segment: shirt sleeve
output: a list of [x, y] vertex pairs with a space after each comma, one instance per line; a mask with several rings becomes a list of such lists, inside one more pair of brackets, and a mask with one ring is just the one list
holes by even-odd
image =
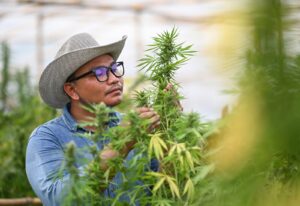
[[61, 199], [61, 195], [65, 184], [69, 181], [69, 174], [65, 173], [62, 178], [58, 178], [59, 171], [64, 160], [64, 153], [63, 149], [51, 131], [44, 128], [39, 128], [33, 132], [28, 143], [26, 153], [26, 170], [27, 176], [32, 187], [36, 194], [46, 206], [54, 206], [59, 205]]

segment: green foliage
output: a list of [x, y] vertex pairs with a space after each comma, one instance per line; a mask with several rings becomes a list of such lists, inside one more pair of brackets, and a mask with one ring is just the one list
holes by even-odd
[[286, 184], [293, 182], [295, 179], [299, 178], [300, 171], [299, 170], [299, 156], [293, 155], [286, 153], [281, 153], [274, 155], [273, 159], [271, 162], [270, 168], [269, 168], [267, 176], [271, 184], [275, 182]]
[[[84, 195], [81, 190], [82, 186], [84, 186], [80, 180], [79, 182], [79, 172], [76, 167], [75, 165], [77, 160], [76, 157], [76, 146], [73, 142], [69, 142], [67, 146], [65, 152], [66, 159], [65, 164], [65, 169], [70, 175], [69, 179], [70, 181], [69, 183], [64, 190], [64, 193], [68, 194], [66, 198], [63, 201], [63, 205], [71, 206], [76, 205], [83, 205]], [[61, 171], [61, 174], [58, 175], [62, 175], [64, 171]]]
[[1, 110], [4, 111], [6, 107], [7, 101], [7, 90], [9, 79], [10, 78], [8, 70], [9, 68], [9, 50], [8, 46], [4, 41], [1, 45], [2, 53], [2, 67], [1, 74], [2, 78], [0, 86], [0, 97], [2, 101], [1, 102]]
[[[126, 157], [112, 159], [106, 172], [101, 172], [99, 154], [91, 152], [95, 158], [89, 165], [84, 178], [88, 178], [83, 190], [92, 192], [87, 194], [87, 199], [101, 199], [90, 204], [95, 205], [101, 205], [103, 201], [111, 205], [126, 205], [125, 201], [120, 203], [120, 197], [125, 195], [129, 197], [131, 206], [138, 202], [142, 205], [188, 205], [198, 200], [194, 189], [202, 183], [204, 178], [213, 171], [213, 167], [207, 164], [203, 154], [206, 134], [214, 128], [212, 124], [201, 122], [199, 115], [195, 113], [184, 114], [179, 103], [181, 98], [177, 90], [178, 86], [174, 78], [175, 71], [192, 56], [191, 46], [186, 46], [182, 43], [176, 44], [178, 33], [175, 28], [170, 32], [165, 32], [154, 39], [155, 43], [151, 45], [145, 58], [141, 59], [140, 67], [149, 73], [153, 88], [143, 90], [136, 93], [134, 103], [139, 107], [145, 106], [154, 108], [161, 117], [161, 126], [150, 132], [148, 120], [141, 119], [135, 112], [129, 112], [123, 117], [122, 126], [106, 129], [110, 110], [103, 105], [91, 105], [87, 110], [95, 114], [95, 118], [82, 126], [92, 126], [97, 128], [95, 134], [85, 134], [85, 138], [92, 138], [95, 143], [99, 141], [98, 137], [110, 139], [109, 147], [120, 152], [124, 146], [134, 141], [134, 158], [125, 161]], [[116, 197], [111, 199], [99, 194], [99, 188], [106, 188], [111, 182], [114, 170], [122, 173], [122, 182], [116, 190]], [[159, 171], [150, 171], [150, 162], [156, 159], [161, 163]], [[147, 195], [147, 190], [151, 190], [151, 195]], [[144, 184], [136, 184], [140, 181]]]
[[175, 73], [185, 62], [189, 60], [189, 57], [193, 55], [194, 51], [191, 50], [192, 45], [184, 46], [184, 43], [176, 44], [176, 40], [178, 36], [178, 32], [176, 28], [173, 28], [171, 32], [166, 31], [153, 38], [154, 43], [149, 45], [149, 50], [145, 50], [152, 53], [145, 55], [145, 57], [140, 60], [140, 64], [138, 66], [150, 73], [150, 80], [160, 88], [160, 90], [164, 90], [169, 82], [175, 84], [176, 82], [174, 78]]
[[[250, 47], [245, 56], [246, 63], [241, 69], [241, 74], [237, 83], [240, 94], [238, 105], [252, 104], [247, 100], [251, 100], [257, 113], [245, 112], [246, 117], [238, 120], [243, 121], [249, 117], [258, 116], [254, 127], [260, 130], [255, 135], [255, 142], [251, 146], [251, 154], [241, 164], [240, 168], [231, 168], [220, 172], [207, 179], [208, 185], [198, 189], [200, 194], [206, 194], [206, 198], [199, 198], [198, 205], [224, 206], [255, 205], [299, 205], [299, 181], [300, 173], [299, 169], [300, 163], [299, 158], [300, 132], [299, 128], [300, 116], [300, 98], [299, 91], [300, 73], [299, 55], [289, 48], [289, 37], [288, 32], [292, 30], [294, 26], [290, 20], [291, 10], [287, 5], [287, 1], [273, 0], [251, 1], [251, 28], [253, 29], [251, 34], [252, 40]], [[239, 133], [242, 140], [247, 141], [248, 133], [254, 133], [253, 129]], [[230, 149], [239, 151], [235, 154], [242, 156], [244, 152], [235, 147], [233, 141]], [[239, 112], [236, 108], [232, 110], [233, 115]], [[226, 124], [233, 124], [229, 120]]]
[[291, 165], [298, 164], [299, 151], [298, 146], [300, 142], [299, 136], [300, 134], [298, 124], [300, 121], [299, 109], [300, 97], [299, 93], [300, 73], [300, 68], [299, 55], [289, 49], [289, 38], [286, 32], [292, 29], [293, 25], [288, 18], [291, 12], [290, 8], [288, 8], [285, 1], [275, 0], [266, 1], [254, 4], [253, 9], [259, 12], [251, 18], [254, 27], [253, 38], [253, 42], [246, 56], [247, 63], [243, 75], [240, 80], [241, 95], [245, 96], [255, 92], [259, 98], [257, 101], [262, 112], [263, 122], [263, 142], [261, 146], [271, 149], [266, 151], [271, 153], [276, 162], [285, 162], [288, 158]]
[[[40, 124], [45, 122], [54, 117], [56, 113], [55, 110], [49, 108], [42, 103], [37, 95], [36, 90], [31, 85], [28, 70], [19, 71], [13, 74], [9, 66], [9, 50], [7, 45], [3, 43], [2, 46], [2, 70], [1, 68], [2, 78], [0, 83], [1, 89], [1, 93], [0, 104], [1, 108], [0, 119], [0, 166], [2, 169], [0, 173], [0, 198], [8, 198], [30, 196], [35, 196], [27, 180], [27, 177], [25, 171], [25, 155], [28, 138], [35, 127]], [[9, 88], [15, 88], [16, 92], [11, 91]]]

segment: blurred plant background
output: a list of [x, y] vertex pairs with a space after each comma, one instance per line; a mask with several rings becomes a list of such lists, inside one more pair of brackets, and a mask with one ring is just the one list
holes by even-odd
[[[214, 171], [209, 167], [209, 175], [205, 174], [201, 185], [194, 191], [198, 199], [194, 205], [299, 205], [300, 199], [299, 171], [300, 163], [299, 147], [300, 143], [300, 91], [299, 14], [300, 2], [291, 0], [279, 0], [225, 1], [152, 1], [153, 7], [148, 7], [150, 1], [120, 3], [118, 7], [107, 1], [13, 1], [21, 13], [10, 16], [13, 18], [32, 17], [29, 13], [33, 11], [38, 20], [35, 29], [30, 33], [37, 31], [34, 42], [41, 42], [43, 46], [37, 43], [36, 53], [37, 59], [26, 63], [29, 69], [15, 69], [15, 66], [11, 66], [13, 61], [24, 62], [17, 58], [18, 52], [9, 53], [9, 46], [4, 42], [1, 47], [0, 120], [0, 165], [2, 169], [0, 173], [0, 198], [34, 196], [28, 184], [24, 169], [24, 160], [25, 148], [29, 134], [38, 125], [54, 117], [58, 113], [44, 105], [39, 99], [35, 85], [42, 68], [54, 55], [56, 50], [66, 36], [58, 31], [53, 32], [54, 25], [64, 14], [56, 12], [57, 8], [69, 8], [65, 15], [66, 19], [74, 18], [70, 13], [90, 13], [90, 17], [83, 17], [77, 24], [82, 25], [89, 21], [101, 22], [101, 16], [118, 10], [121, 14], [110, 16], [108, 21], [100, 25], [103, 27], [119, 21], [120, 17], [129, 16], [135, 26], [129, 29], [124, 26], [94, 32], [95, 37], [101, 39], [110, 34], [117, 39], [123, 34], [132, 33], [135, 40], [129, 41], [126, 50], [132, 50], [122, 56], [128, 63], [129, 76], [126, 83], [133, 84], [136, 74], [135, 66], [137, 59], [143, 56], [142, 52], [145, 46], [150, 40], [149, 35], [153, 36], [173, 25], [177, 25], [183, 40], [195, 44], [194, 50], [200, 51], [177, 75], [177, 79], [182, 82], [182, 92], [190, 98], [194, 95], [199, 98], [184, 100], [184, 106], [193, 111], [193, 106], [203, 107], [195, 110], [211, 119], [219, 120], [219, 130], [208, 139], [206, 153], [207, 161], [214, 165]], [[185, 9], [190, 9], [196, 16], [182, 16], [168, 3], [177, 4], [187, 13]], [[10, 21], [4, 20], [9, 13], [7, 2], [2, 0], [4, 7], [0, 8], [3, 27]], [[237, 6], [224, 12], [211, 16], [204, 11], [218, 10], [221, 5]], [[221, 120], [217, 114], [225, 104], [230, 104], [229, 110]], [[226, 96], [237, 97], [233, 105], [230, 98], [220, 99], [222, 89], [230, 93]], [[3, 29], [0, 35], [1, 40], [9, 39], [8, 31], [15, 35], [10, 29]], [[219, 105], [213, 108], [204, 106], [203, 101], [210, 105], [217, 101]], [[91, 33], [100, 27], [91, 26], [84, 29]], [[80, 32], [82, 28], [73, 28], [71, 32]], [[17, 46], [12, 44], [13, 51], [17, 51]], [[161, 23], [154, 24], [154, 20], [162, 20]], [[70, 23], [66, 20], [58, 24]], [[214, 70], [209, 75], [206, 70]], [[81, 19], [77, 17], [72, 22]], [[155, 13], [159, 17], [152, 17]], [[31, 36], [26, 33], [25, 38]], [[195, 11], [193, 7], [200, 11]]]
[[295, 32], [298, 22], [296, 12], [298, 7], [290, 1], [276, 0], [266, 0], [264, 1], [252, 1], [249, 5], [249, 14], [248, 18], [250, 29], [247, 34], [250, 38], [248, 48], [242, 58], [244, 62], [238, 71], [235, 88], [231, 91], [238, 93], [239, 97], [230, 114], [223, 119], [223, 123], [217, 136], [212, 138], [211, 147], [215, 152], [209, 157], [216, 167], [215, 172], [200, 191], [210, 193], [198, 204], [208, 205], [299, 205], [300, 201], [299, 179], [300, 171], [300, 158], [299, 147], [300, 143], [299, 116], [300, 95], [299, 85], [300, 79], [299, 45], [295, 45]]
[[0, 197], [5, 198], [32, 196], [34, 195], [28, 182], [25, 172], [25, 152], [28, 138], [30, 134], [36, 126], [47, 121], [55, 116], [56, 112], [55, 110], [51, 109], [41, 102], [35, 87], [31, 85], [29, 77], [29, 72], [27, 68], [20, 70], [13, 74], [10, 69], [10, 53], [8, 45], [5, 43], [1, 43], [1, 77], [0, 88], [1, 92], [0, 97], [0, 160], [0, 166], [2, 170], [0, 173]]

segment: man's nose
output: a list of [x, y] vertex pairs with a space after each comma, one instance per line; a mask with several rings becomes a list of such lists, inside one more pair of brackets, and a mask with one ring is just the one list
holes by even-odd
[[108, 84], [112, 84], [116, 83], [120, 81], [120, 78], [115, 76], [111, 71], [109, 71], [108, 76], [108, 81], [107, 79]]

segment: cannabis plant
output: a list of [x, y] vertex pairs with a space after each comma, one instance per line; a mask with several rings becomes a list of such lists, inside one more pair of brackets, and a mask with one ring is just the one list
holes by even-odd
[[[107, 140], [107, 146], [117, 151], [121, 151], [124, 146], [134, 142], [132, 149], [128, 154], [120, 152], [120, 158], [110, 160], [106, 171], [102, 172], [99, 166], [101, 153], [94, 148], [89, 149], [94, 158], [88, 165], [85, 173], [87, 178], [84, 188], [87, 200], [93, 205], [100, 205], [104, 203], [111, 205], [133, 205], [137, 204], [144, 205], [191, 205], [196, 199], [195, 188], [202, 184], [204, 178], [213, 170], [212, 166], [207, 164], [204, 157], [204, 148], [207, 137], [212, 128], [212, 124], [202, 122], [197, 113], [183, 113], [180, 103], [181, 96], [178, 91], [179, 85], [175, 79], [175, 73], [192, 55], [191, 45], [186, 45], [182, 43], [177, 43], [178, 32], [175, 28], [170, 31], [166, 31], [154, 38], [154, 43], [150, 45], [145, 57], [140, 60], [139, 67], [148, 74], [148, 80], [152, 82], [152, 87], [137, 92], [134, 101], [137, 107], [152, 107], [160, 116], [160, 126], [153, 130], [149, 129], [149, 124], [146, 120], [142, 120], [133, 110], [123, 115], [121, 126], [108, 128], [106, 123], [112, 120], [109, 115], [112, 111], [103, 105], [91, 105], [87, 110], [95, 114], [95, 118], [83, 126], [92, 126], [97, 128], [94, 134], [85, 133], [84, 138], [92, 138], [95, 144], [99, 141]], [[116, 177], [120, 178], [120, 183], [115, 185], [114, 195], [109, 197], [102, 194], [98, 188], [108, 188], [113, 184]], [[159, 164], [159, 169], [153, 166]], [[93, 199], [98, 201], [89, 201]]]
[[203, 169], [205, 165], [203, 157], [203, 148], [205, 141], [205, 135], [210, 129], [208, 124], [201, 123], [198, 113], [183, 114], [179, 101], [183, 98], [179, 94], [178, 89], [179, 85], [175, 79], [175, 72], [195, 53], [191, 49], [191, 45], [184, 45], [184, 43], [175, 43], [178, 36], [177, 30], [174, 27], [171, 32], [165, 32], [154, 38], [154, 42], [147, 51], [151, 53], [146, 55], [146, 57], [141, 59], [139, 66], [149, 74], [149, 78], [153, 84], [153, 89], [137, 93], [136, 101], [139, 106], [149, 106], [154, 108], [159, 114], [161, 118], [161, 126], [150, 137], [148, 149], [148, 156], [159, 160], [160, 164], [160, 172], [147, 172], [147, 178], [154, 179], [153, 194], [153, 204], [157, 205], [164, 204], [177, 204], [181, 205], [186, 204], [191, 204], [195, 197], [194, 195], [195, 187], [201, 182], [197, 176]]

